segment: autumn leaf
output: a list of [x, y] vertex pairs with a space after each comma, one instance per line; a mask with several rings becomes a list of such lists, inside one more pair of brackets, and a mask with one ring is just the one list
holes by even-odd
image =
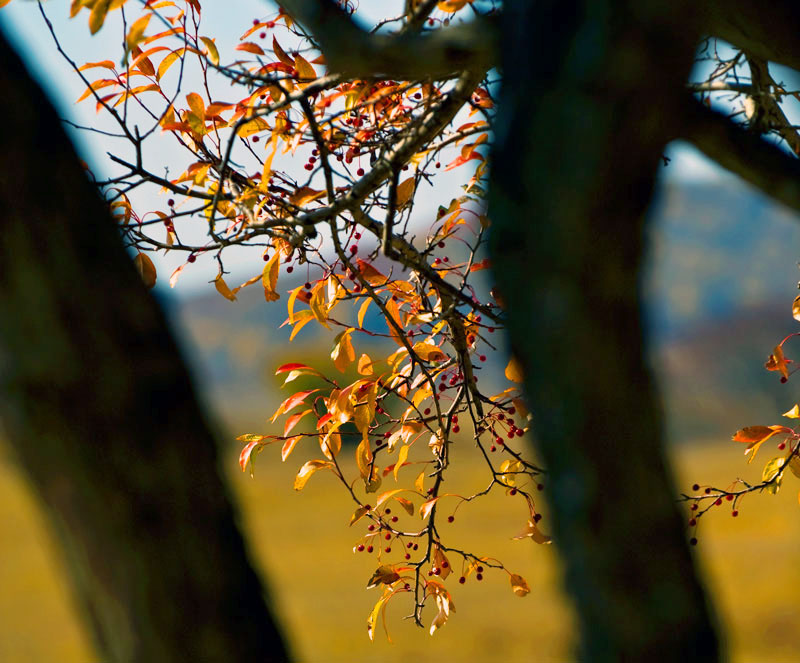
[[390, 566], [382, 565], [373, 573], [368, 582], [367, 589], [371, 589], [381, 584], [391, 584], [400, 579], [401, 576]]
[[752, 462], [760, 446], [765, 442], [776, 434], [791, 433], [791, 429], [784, 426], [779, 426], [758, 426], [746, 427], [738, 431], [733, 437], [733, 441], [749, 444], [744, 455], [751, 454], [748, 462]]
[[794, 300], [792, 306], [792, 314], [795, 320], [800, 321], [800, 294]]
[[523, 382], [523, 376], [521, 367], [516, 358], [512, 356], [507, 365], [504, 372], [507, 379], [513, 382], [518, 383]]
[[284, 400], [271, 419], [273, 423], [279, 416], [289, 411], [304, 401], [311, 394], [320, 390], [318, 389], [307, 390], [298, 392]]
[[413, 345], [413, 350], [421, 360], [429, 362], [438, 362], [446, 360], [447, 356], [442, 352], [440, 348], [430, 343], [423, 342], [419, 342]]
[[510, 574], [510, 581], [512, 590], [516, 596], [523, 597], [530, 593], [530, 588], [527, 582], [522, 576], [515, 574]]
[[351, 526], [360, 520], [369, 512], [370, 508], [367, 506], [359, 506], [355, 511], [351, 517], [349, 525]]
[[775, 457], [766, 464], [762, 473], [762, 482], [771, 482], [767, 487], [767, 491], [772, 494], [776, 494], [779, 490], [782, 479], [781, 469], [785, 463], [785, 458], [781, 457]]
[[298, 491], [302, 490], [311, 476], [321, 469], [332, 468], [335, 466], [332, 462], [320, 460], [310, 460], [302, 466], [295, 478], [294, 485], [294, 490]]
[[795, 419], [800, 418], [800, 405], [796, 404], [793, 408], [783, 414], [782, 416]]
[[134, 259], [134, 264], [146, 287], [150, 289], [155, 286], [157, 279], [157, 274], [156, 269], [152, 261], [145, 253], [139, 252]]
[[200, 39], [207, 49], [207, 56], [209, 60], [213, 65], [218, 66], [220, 61], [219, 53], [215, 43], [211, 38], [201, 36]]
[[236, 295], [232, 292], [224, 280], [221, 273], [215, 279], [214, 284], [216, 289], [222, 296], [231, 301], [236, 301], [237, 299]]
[[316, 72], [310, 63], [299, 54], [295, 56], [294, 65], [298, 73], [298, 79], [305, 82], [312, 81], [317, 78]]
[[96, 0], [91, 10], [88, 23], [91, 35], [97, 33], [101, 28], [105, 20], [111, 4], [111, 0]]
[[541, 544], [547, 544], [551, 543], [551, 538], [540, 531], [534, 519], [529, 519], [523, 532], [512, 538], [516, 540], [527, 538], [531, 539], [535, 542]]
[[351, 338], [352, 329], [348, 329], [337, 335], [334, 341], [334, 347], [331, 353], [331, 357], [337, 369], [343, 373], [347, 368], [355, 359], [355, 353], [350, 336]]
[[770, 371], [778, 371], [781, 373], [783, 381], [788, 380], [789, 375], [787, 367], [791, 360], [786, 359], [783, 353], [782, 346], [778, 345], [774, 349], [772, 353], [765, 364], [765, 368]]
[[430, 515], [439, 498], [440, 497], [435, 497], [425, 502], [421, 505], [419, 510], [420, 516], [422, 520], [426, 520]]
[[280, 294], [276, 292], [278, 278], [280, 266], [280, 253], [276, 251], [267, 262], [264, 267], [262, 277], [262, 283], [264, 288], [265, 298], [267, 302], [275, 301], [280, 298]]
[[148, 13], [142, 16], [132, 24], [126, 38], [127, 49], [130, 51], [139, 45], [144, 39], [144, 32], [147, 27], [152, 15]]
[[291, 438], [287, 439], [282, 447], [281, 453], [282, 461], [285, 461], [286, 459], [291, 453], [296, 445], [302, 437], [298, 435]]
[[413, 197], [416, 185], [415, 178], [412, 176], [397, 185], [396, 192], [396, 205], [399, 210], [409, 203]]

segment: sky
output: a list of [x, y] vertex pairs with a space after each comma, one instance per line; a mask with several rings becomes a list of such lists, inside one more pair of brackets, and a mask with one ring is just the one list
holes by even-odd
[[[111, 121], [96, 113], [93, 102], [74, 103], [86, 88], [58, 51], [41, 16], [36, 2], [29, 0], [14, 0], [0, 11], [0, 27], [25, 60], [31, 71], [50, 96], [62, 117], [78, 124], [113, 131], [115, 127]], [[66, 0], [51, 0], [43, 4], [63, 48], [78, 64], [108, 59], [110, 54], [120, 53], [121, 26], [114, 23], [120, 12], [112, 12], [103, 28], [94, 36], [90, 35], [86, 24], [88, 13], [84, 11], [74, 19], [68, 18], [69, 4]], [[208, 26], [203, 32], [214, 37], [221, 54], [234, 53], [233, 47], [254, 18], [264, 19], [274, 14], [274, 5], [262, 0], [238, 0], [233, 11], [229, 2], [209, 2], [203, 6], [203, 25]], [[662, 173], [667, 180], [682, 182], [720, 183], [732, 177], [688, 144], [677, 142], [667, 147], [666, 155], [672, 160]], [[114, 140], [83, 132], [71, 131], [78, 150], [99, 177], [117, 174], [110, 167], [104, 151], [114, 151]], [[173, 178], [186, 167], [172, 143], [158, 135], [147, 141], [146, 162], [169, 170], [164, 172]], [[216, 274], [216, 267], [210, 259], [206, 265], [197, 263], [183, 273], [174, 294], [189, 296], [206, 287]], [[400, 9], [403, 0], [381, 0], [375, 3], [365, 0], [360, 3], [359, 12], [365, 23]], [[166, 283], [169, 274], [184, 261], [186, 255], [153, 255], [160, 276], [159, 287]], [[252, 261], [242, 253], [230, 255], [231, 282], [251, 276], [246, 265], [252, 265]], [[438, 190], [435, 200], [430, 191], [421, 190], [416, 198], [421, 214], [430, 213], [444, 197]], [[134, 202], [146, 209], [165, 209], [165, 196], [159, 197], [152, 191]], [[437, 186], [453, 186], [456, 178], [437, 177]], [[227, 100], [236, 100], [226, 88], [212, 91]], [[142, 126], [147, 126], [147, 118], [141, 117]]]

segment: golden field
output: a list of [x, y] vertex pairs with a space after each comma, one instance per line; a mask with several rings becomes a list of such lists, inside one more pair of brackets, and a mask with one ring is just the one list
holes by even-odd
[[[293, 475], [302, 460], [291, 458], [282, 466], [277, 449], [267, 449], [259, 456], [254, 480], [237, 470], [235, 448], [230, 449], [230, 477], [243, 513], [243, 520], [255, 559], [267, 576], [299, 660], [309, 663], [361, 662], [494, 661], [570, 661], [574, 631], [569, 609], [558, 585], [558, 562], [554, 548], [510, 539], [524, 526], [524, 507], [501, 495], [466, 505], [458, 511], [455, 524], [445, 526], [448, 540], [471, 551], [500, 558], [509, 569], [526, 577], [532, 593], [523, 599], [514, 596], [504, 573], [488, 573], [482, 583], [471, 580], [463, 587], [451, 581], [457, 612], [445, 627], [432, 636], [401, 618], [409, 612], [409, 604], [389, 606], [389, 627], [394, 643], [389, 645], [380, 629], [373, 644], [367, 639], [365, 619], [379, 591], [363, 589], [376, 564], [365, 553], [353, 554], [352, 547], [361, 533], [360, 524], [348, 529], [347, 523], [352, 509], [345, 494], [329, 475], [317, 474], [300, 494], [292, 490]], [[697, 551], [726, 628], [731, 661], [797, 661], [800, 657], [800, 599], [800, 565], [796, 564], [800, 541], [799, 481], [789, 475], [779, 495], [752, 496], [740, 505], [740, 516], [733, 519], [725, 505], [702, 520]], [[6, 663], [49, 661], [82, 663], [95, 660], [80, 624], [74, 615], [58, 558], [26, 486], [6, 456], [0, 456], [0, 660]], [[726, 485], [737, 476], [755, 480], [761, 468], [757, 462], [747, 467], [738, 444], [699, 444], [676, 447], [674, 454], [682, 487], [696, 481]], [[483, 483], [477, 465], [468, 461], [447, 491], [456, 492]]]

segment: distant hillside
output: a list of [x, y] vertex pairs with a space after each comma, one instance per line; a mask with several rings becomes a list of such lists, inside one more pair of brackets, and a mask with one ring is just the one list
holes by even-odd
[[[789, 306], [796, 291], [800, 253], [800, 222], [789, 213], [744, 188], [671, 186], [660, 193], [651, 228], [653, 248], [646, 289], [654, 362], [661, 375], [670, 436], [674, 441], [703, 437], [729, 437], [739, 426], [773, 422], [800, 397], [792, 382], [781, 386], [775, 374], [764, 371], [763, 364], [773, 345], [800, 326], [791, 317]], [[194, 372], [225, 423], [234, 430], [258, 429], [275, 409], [280, 395], [274, 369], [283, 362], [304, 359], [323, 367], [329, 361], [330, 341], [314, 324], [305, 327], [292, 344], [288, 344], [288, 328], [278, 329], [286, 316], [285, 300], [267, 305], [257, 285], [240, 292], [239, 302], [229, 302], [209, 287], [209, 294], [184, 300], [169, 298], [165, 303], [186, 344]], [[281, 284], [286, 290], [299, 283], [283, 276]], [[501, 357], [485, 371], [498, 370]]]

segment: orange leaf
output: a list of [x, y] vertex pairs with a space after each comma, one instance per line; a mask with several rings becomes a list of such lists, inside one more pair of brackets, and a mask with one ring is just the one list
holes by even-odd
[[258, 55], [264, 55], [264, 51], [257, 44], [250, 42], [244, 42], [239, 44], [235, 48], [235, 50], [246, 51]]
[[307, 396], [320, 390], [318, 389], [310, 389], [312, 390], [301, 391], [289, 397], [281, 404], [276, 412], [271, 419], [273, 423], [279, 416], [289, 411], [304, 401]]
[[216, 278], [214, 282], [216, 290], [225, 298], [231, 301], [235, 301], [237, 300], [236, 296], [230, 289], [224, 280], [220, 273]]
[[295, 56], [294, 65], [297, 70], [299, 79], [302, 81], [311, 81], [317, 78], [316, 72], [310, 63], [299, 54]]
[[291, 453], [297, 443], [302, 437], [298, 435], [288, 439], [284, 443], [281, 452], [282, 461], [285, 461], [286, 459]]
[[431, 512], [439, 498], [436, 497], [429, 500], [422, 504], [419, 511], [420, 513], [420, 517], [424, 520], [429, 517]]
[[276, 56], [278, 60], [291, 67], [295, 66], [294, 62], [290, 56], [285, 52], [277, 41], [277, 40], [273, 35], [273, 51]]
[[277, 282], [280, 268], [280, 253], [276, 251], [265, 265], [263, 272], [262, 279], [266, 301], [277, 301], [281, 296], [276, 291]]
[[519, 383], [523, 382], [523, 376], [520, 364], [513, 355], [509, 361], [505, 370], [505, 374], [506, 378], [513, 382]]
[[92, 35], [99, 31], [103, 24], [110, 7], [111, 0], [96, 0], [91, 10], [89, 18], [89, 28]]
[[299, 413], [294, 414], [287, 418], [283, 434], [284, 436], [288, 436], [289, 432], [298, 424], [301, 419], [313, 410], [309, 408]]
[[800, 321], [800, 294], [794, 300], [792, 306], [792, 314], [795, 320]]
[[785, 358], [783, 352], [781, 345], [774, 347], [773, 353], [769, 356], [767, 361], [765, 364], [765, 368], [770, 371], [779, 371], [784, 379], [784, 381], [788, 379], [789, 375], [787, 365], [792, 361]]

